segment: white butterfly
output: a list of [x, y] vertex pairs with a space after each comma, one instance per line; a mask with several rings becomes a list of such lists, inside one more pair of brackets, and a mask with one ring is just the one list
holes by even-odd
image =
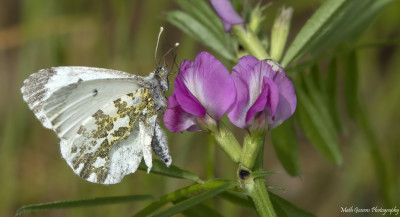
[[152, 166], [152, 149], [167, 167], [172, 161], [168, 150], [167, 139], [157, 120], [157, 116], [164, 111], [167, 101], [163, 94], [169, 89], [168, 74], [168, 68], [160, 66], [146, 78], [114, 70], [88, 67], [55, 67], [41, 70], [31, 75], [25, 80], [21, 90], [23, 98], [39, 120], [45, 127], [53, 130], [61, 140], [61, 154], [76, 174], [91, 182], [106, 184], [119, 183], [126, 174], [135, 173], [143, 157], [149, 173]]
[[26, 79], [21, 90], [24, 99], [28, 104], [30, 108], [45, 127], [54, 130], [61, 140], [61, 152], [63, 157], [78, 175], [91, 182], [107, 184], [119, 183], [125, 175], [135, 172], [143, 156], [149, 171], [152, 166], [152, 147], [156, 154], [164, 161], [168, 167], [171, 163], [171, 158], [168, 152], [167, 140], [157, 121], [157, 116], [166, 106], [166, 99], [162, 93], [168, 90], [168, 70], [164, 67], [159, 67], [147, 77], [141, 77], [114, 70], [86, 67], [55, 67], [47, 69], [43, 69]]

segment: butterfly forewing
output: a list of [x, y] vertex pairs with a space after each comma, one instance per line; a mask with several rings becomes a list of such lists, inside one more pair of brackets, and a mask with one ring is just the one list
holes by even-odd
[[[86, 109], [100, 108], [106, 102], [118, 98], [127, 93], [132, 92], [137, 89], [140, 84], [136, 81], [144, 80], [140, 77], [119, 71], [106, 69], [87, 67], [52, 67], [54, 68], [45, 69], [33, 74], [25, 80], [21, 91], [25, 100], [30, 108], [46, 128], [56, 130], [51, 122], [54, 115], [63, 115], [63, 109], [73, 108], [87, 108], [79, 110], [75, 109], [75, 111], [86, 111]], [[49, 114], [45, 109], [50, 110]], [[87, 111], [87, 115], [92, 111]]]

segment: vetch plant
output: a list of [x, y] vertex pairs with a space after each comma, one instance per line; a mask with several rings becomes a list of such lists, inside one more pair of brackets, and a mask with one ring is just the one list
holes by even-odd
[[[260, 4], [253, 6], [237, 1], [234, 8], [229, 0], [211, 0], [211, 8], [202, 0], [182, 1], [177, 0], [183, 11], [172, 11], [168, 13], [167, 20], [204, 45], [208, 47], [234, 65], [231, 75], [234, 81], [237, 93], [234, 104], [227, 112], [230, 121], [235, 125], [247, 131], [243, 144], [239, 149], [236, 141], [231, 145], [223, 145], [225, 140], [216, 139], [220, 145], [234, 160], [237, 156], [229, 153], [229, 146], [240, 151], [238, 176], [245, 193], [253, 199], [260, 216], [288, 216], [311, 215], [302, 213], [291, 213], [286, 209], [282, 209], [276, 204], [271, 207], [263, 178], [254, 178], [255, 173], [262, 171], [262, 157], [264, 140], [269, 132], [276, 153], [286, 171], [293, 176], [299, 176], [301, 172], [296, 136], [296, 125], [298, 125], [305, 135], [320, 153], [336, 165], [342, 165], [342, 159], [337, 136], [343, 129], [338, 110], [336, 92], [338, 68], [331, 66], [337, 62], [337, 57], [349, 54], [354, 57], [355, 51], [361, 47], [354, 45], [355, 39], [371, 22], [381, 9], [392, 1], [354, 0], [348, 1], [328, 0], [314, 13], [295, 36], [293, 41], [287, 44], [294, 8], [281, 6], [270, 29], [266, 29], [263, 21], [270, 18], [266, 16], [268, 7]], [[346, 103], [351, 116], [359, 123], [361, 128], [371, 137], [371, 133], [357, 96], [356, 58], [351, 58], [345, 62], [349, 70], [345, 77]], [[377, 178], [382, 186], [382, 198], [388, 205], [391, 200], [388, 188], [386, 169], [376, 143], [371, 142], [371, 154], [376, 165]], [[332, 59], [325, 78], [319, 70], [319, 62]], [[354, 43], [342, 50], [335, 48], [339, 45], [343, 46], [345, 41]], [[361, 111], [355, 116], [354, 110]], [[258, 154], [259, 158], [254, 157]]]
[[[252, 171], [254, 164], [262, 149], [265, 136], [269, 130], [279, 125], [294, 113], [296, 106], [296, 97], [293, 85], [281, 66], [272, 60], [259, 60], [252, 56], [241, 57], [237, 65], [233, 67], [232, 77], [225, 67], [214, 57], [206, 52], [200, 52], [194, 62], [185, 60], [181, 63], [175, 83], [175, 90], [168, 100], [168, 108], [164, 115], [164, 122], [169, 130], [173, 132], [179, 132], [184, 130], [193, 131], [202, 129], [213, 134], [221, 147], [231, 158], [235, 162], [239, 163], [238, 178], [242, 183], [241, 187], [253, 200], [260, 215], [265, 216], [276, 216], [263, 182], [255, 181], [260, 177], [253, 177], [256, 171]], [[229, 108], [228, 117], [236, 125], [241, 128], [246, 128], [249, 132], [245, 139], [243, 150], [238, 144], [232, 132], [217, 123], [222, 116]]]

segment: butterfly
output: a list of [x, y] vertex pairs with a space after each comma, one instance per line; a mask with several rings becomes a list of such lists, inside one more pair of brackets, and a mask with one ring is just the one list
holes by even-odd
[[168, 148], [167, 138], [156, 117], [163, 112], [167, 105], [167, 100], [164, 94], [169, 88], [168, 76], [169, 72], [166, 66], [159, 66], [146, 77], [139, 76], [115, 70], [90, 67], [74, 67], [54, 67], [41, 70], [31, 75], [25, 80], [21, 89], [24, 100], [45, 128], [53, 130], [60, 139], [61, 154], [73, 171], [81, 177], [91, 182], [105, 184], [119, 183], [125, 175], [135, 172], [143, 158], [149, 172], [152, 166], [152, 151], [169, 167], [172, 161]]

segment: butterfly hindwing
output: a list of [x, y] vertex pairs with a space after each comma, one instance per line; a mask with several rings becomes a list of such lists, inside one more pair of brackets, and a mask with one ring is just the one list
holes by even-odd
[[136, 92], [125, 95], [118, 99], [106, 104], [83, 122], [79, 127], [77, 134], [71, 140], [64, 140], [61, 144], [62, 155], [75, 172], [83, 178], [89, 181], [110, 184], [120, 182], [123, 176], [135, 172], [143, 156], [149, 170], [151, 167], [151, 144], [157, 117], [157, 112], [152, 105], [154, 104], [151, 93], [146, 89], [138, 89]]

